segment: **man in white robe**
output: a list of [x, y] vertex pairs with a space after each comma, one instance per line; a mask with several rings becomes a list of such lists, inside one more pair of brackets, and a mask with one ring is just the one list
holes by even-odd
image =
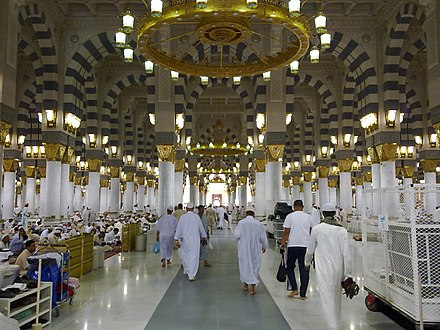
[[190, 281], [194, 281], [199, 267], [200, 245], [200, 240], [202, 239], [204, 245], [207, 241], [207, 236], [199, 216], [193, 212], [194, 208], [193, 203], [188, 203], [186, 207], [188, 212], [180, 217], [174, 238], [176, 241], [176, 245], [179, 249], [179, 255], [183, 264], [184, 274], [187, 274]]
[[157, 229], [156, 237], [156, 241], [159, 241], [160, 247], [160, 252], [162, 267], [166, 267], [166, 264], [171, 264], [171, 259], [173, 248], [173, 242], [175, 233], [177, 228], [178, 222], [177, 218], [172, 215], [174, 209], [172, 205], [167, 207], [167, 214], [160, 218], [156, 225], [156, 231]]
[[312, 227], [318, 225], [321, 221], [321, 212], [319, 206], [318, 206], [315, 204], [313, 204], [311, 211]]
[[222, 207], [224, 206], [219, 206], [216, 210], [216, 211], [218, 218], [218, 228], [216, 229], [219, 229], [223, 230], [224, 224], [225, 214], [226, 210]]
[[264, 227], [259, 221], [254, 218], [255, 214], [255, 208], [249, 205], [246, 209], [246, 216], [244, 219], [240, 220], [235, 230], [235, 235], [238, 241], [238, 252], [240, 276], [241, 283], [244, 283], [243, 291], [247, 291], [250, 285], [250, 294], [255, 295], [255, 287], [259, 282], [258, 277], [261, 264], [262, 255], [268, 247], [268, 243]]

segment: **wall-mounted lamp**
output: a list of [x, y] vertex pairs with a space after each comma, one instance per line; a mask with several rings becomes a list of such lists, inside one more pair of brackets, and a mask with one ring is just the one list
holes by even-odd
[[80, 118], [75, 115], [71, 113], [65, 113], [64, 118], [64, 129], [73, 134], [76, 132], [76, 131], [80, 126], [81, 121]]
[[264, 132], [266, 122], [266, 118], [264, 113], [257, 113], [256, 120], [256, 125], [258, 129], [262, 132]]
[[17, 143], [18, 147], [20, 147], [24, 144], [25, 140], [25, 136], [23, 135], [19, 135], [17, 139]]
[[143, 161], [138, 161], [137, 166], [138, 164], [138, 169], [143, 169], [144, 164]]
[[316, 64], [319, 63], [320, 57], [320, 53], [319, 49], [315, 46], [314, 45], [310, 51], [310, 56], [311, 62], [312, 64]]
[[331, 137], [330, 135], [330, 140], [333, 145], [337, 148], [338, 142], [338, 140], [337, 136], [333, 135]]
[[113, 158], [117, 157], [118, 151], [118, 147], [116, 146], [112, 146], [110, 147], [111, 155]]
[[290, 63], [290, 70], [291, 74], [295, 74], [294, 75], [298, 74], [299, 70], [299, 61], [296, 60]]
[[312, 159], [311, 155], [305, 155], [305, 165], [310, 165], [311, 163], [311, 159]]
[[102, 145], [107, 145], [107, 144], [109, 141], [109, 136], [105, 135], [103, 136], [102, 137]]
[[123, 48], [123, 53], [124, 61], [127, 63], [132, 63], [133, 61], [134, 54], [134, 50], [132, 49], [130, 45], [126, 45], [124, 49]]
[[351, 144], [351, 135], [352, 134], [348, 133], [344, 135], [343, 141], [343, 145], [345, 148], [349, 148]]
[[360, 119], [361, 125], [366, 131], [367, 133], [371, 133], [372, 132], [376, 129], [378, 128], [378, 124], [377, 115], [376, 113], [369, 113]]
[[11, 135], [8, 133], [5, 138], [5, 147], [10, 147], [11, 145]]
[[295, 170], [299, 170], [300, 165], [299, 161], [295, 161], [293, 164], [294, 171]]
[[328, 147], [326, 146], [322, 146], [321, 149], [321, 155], [323, 158], [327, 158], [328, 154]]
[[56, 126], [56, 111], [52, 110], [45, 110], [46, 113], [47, 127], [51, 127], [52, 128]]
[[265, 134], [259, 134], [258, 137], [258, 145], [261, 147], [263, 145], [265, 136], [263, 135]]
[[241, 76], [236, 76], [234, 77], [233, 78], [233, 84], [235, 85], [239, 85], [241, 82]]
[[422, 147], [423, 145], [423, 141], [422, 136], [414, 136], [415, 142], [419, 147]]
[[431, 134], [429, 138], [430, 146], [430, 147], [435, 148], [437, 147], [438, 139], [438, 137], [436, 133], [432, 133], [434, 134]]
[[357, 171], [360, 170], [360, 163], [359, 165], [358, 161], [353, 161], [352, 168], [353, 171]]
[[131, 155], [126, 155], [126, 164], [128, 165], [132, 165], [133, 163], [133, 156]]
[[176, 120], [175, 118], [176, 124], [176, 128], [178, 132], [183, 129], [185, 121], [184, 116], [182, 113], [178, 113], [180, 114], [176, 114]]
[[153, 113], [149, 113], [149, 120], [150, 122], [154, 127], [155, 123], [155, 114]]
[[292, 119], [292, 115], [291, 113], [287, 113], [286, 116], [286, 126], [287, 126], [291, 123]]
[[32, 147], [30, 146], [25, 146], [25, 149], [24, 150], [27, 158], [28, 156], [28, 158], [32, 157]]
[[92, 133], [90, 133], [88, 134], [89, 138], [89, 147], [94, 148], [96, 148], [96, 135]]
[[389, 127], [395, 127], [396, 123], [397, 110], [388, 110], [388, 112], [386, 114], [386, 126]]

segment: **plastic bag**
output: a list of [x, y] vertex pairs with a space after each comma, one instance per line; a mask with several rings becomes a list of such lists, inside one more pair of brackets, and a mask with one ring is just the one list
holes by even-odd
[[159, 241], [156, 241], [154, 244], [153, 248], [153, 252], [155, 253], [159, 253], [160, 252], [160, 248]]
[[209, 250], [213, 250], [214, 249], [212, 244], [208, 239], [208, 248]]

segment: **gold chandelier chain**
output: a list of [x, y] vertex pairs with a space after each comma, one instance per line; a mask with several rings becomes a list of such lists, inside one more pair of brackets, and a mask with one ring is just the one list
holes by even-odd
[[153, 43], [148, 45], [148, 47], [152, 47], [159, 44], [169, 41], [170, 41], [181, 38], [181, 37], [189, 35], [195, 33], [192, 31], [185, 33], [175, 36], [162, 40], [158, 42]]

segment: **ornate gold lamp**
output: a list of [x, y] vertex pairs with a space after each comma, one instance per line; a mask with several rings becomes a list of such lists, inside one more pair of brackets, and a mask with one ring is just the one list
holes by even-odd
[[[147, 11], [139, 20], [135, 29], [131, 13], [120, 15], [123, 19], [123, 26], [117, 33], [116, 44], [122, 48], [127, 42], [122, 33], [129, 34], [132, 26], [137, 32], [138, 48], [146, 60], [175, 72], [196, 76], [215, 77], [219, 78], [230, 77], [252, 76], [269, 72], [274, 69], [286, 67], [299, 59], [308, 52], [311, 29], [308, 19], [300, 12], [300, 0], [285, 3], [281, 1], [263, 0], [177, 0], [164, 1], [154, 0], [149, 6], [146, 1], [142, 0], [148, 7]], [[274, 41], [283, 44], [281, 50], [269, 46]], [[270, 34], [273, 28], [281, 31], [278, 38]]]

